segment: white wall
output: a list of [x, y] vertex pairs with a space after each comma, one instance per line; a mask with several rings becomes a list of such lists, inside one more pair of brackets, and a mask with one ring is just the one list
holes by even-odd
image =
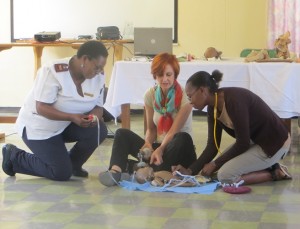
[[[243, 48], [266, 48], [267, 40], [267, 4], [268, 0], [179, 0], [178, 21], [178, 46], [174, 46], [173, 53], [178, 54], [188, 52], [198, 56], [202, 56], [207, 47], [213, 46], [222, 51], [224, 57], [237, 57]], [[0, 89], [0, 106], [6, 106], [10, 107], [22, 105], [24, 99], [33, 83], [34, 65], [33, 51], [32, 48], [14, 48], [0, 52], [0, 70], [1, 74]], [[9, 6], [10, 0], [0, 0], [0, 43], [10, 42], [10, 23]], [[45, 48], [43, 53], [42, 64], [56, 58], [61, 58], [75, 54], [75, 50], [71, 48]], [[110, 51], [109, 59], [105, 69], [106, 75], [110, 77], [112, 66], [112, 51]], [[123, 57], [131, 56], [125, 48]], [[128, 46], [132, 51], [132, 45]], [[107, 77], [107, 83], [109, 78]]]
[[[25, 48], [21, 48], [19, 49], [14, 49], [0, 52], [0, 74], [1, 72], [0, 91], [1, 94], [0, 99], [0, 106], [20, 106], [25, 96], [32, 84], [33, 74], [33, 66], [29, 63], [33, 63], [33, 50]], [[0, 43], [10, 43], [10, 0], [1, 0], [0, 3]], [[26, 64], [21, 64], [25, 62]]]

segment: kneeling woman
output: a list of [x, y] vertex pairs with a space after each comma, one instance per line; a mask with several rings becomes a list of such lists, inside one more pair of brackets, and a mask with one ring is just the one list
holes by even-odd
[[103, 172], [99, 174], [99, 179], [102, 184], [108, 186], [112, 186], [125, 177], [125, 173], [132, 173], [132, 164], [128, 158], [129, 155], [137, 158], [139, 151], [147, 148], [153, 152], [150, 159], [150, 163], [155, 171], [166, 170], [171, 171], [173, 166], [180, 164], [186, 167], [190, 166], [196, 159], [196, 154], [191, 136], [192, 132], [192, 106], [189, 102], [187, 97], [184, 91], [177, 81], [178, 74], [180, 69], [179, 64], [175, 56], [167, 53], [163, 53], [156, 56], [153, 60], [151, 68], [151, 72], [156, 81], [157, 85], [147, 90], [144, 96], [147, 126], [145, 140], [130, 130], [126, 129], [119, 129], [116, 131], [115, 138], [112, 149], [109, 171]]
[[[218, 89], [218, 85], [222, 78], [222, 73], [216, 70], [211, 75], [204, 71], [200, 71], [191, 76], [188, 80], [185, 89], [192, 105], [201, 111], [207, 105], [208, 137], [207, 146], [197, 161], [187, 168], [179, 165], [176, 169], [186, 174], [197, 174], [201, 171], [202, 175], [210, 176], [216, 171], [218, 171], [218, 179], [223, 183], [232, 183], [244, 180], [246, 184], [251, 184], [274, 180], [290, 179], [291, 177], [287, 172], [286, 168], [278, 163], [289, 151], [291, 140], [287, 129], [281, 120], [260, 97], [248, 90], [242, 88], [232, 87]], [[230, 135], [236, 139], [235, 142], [216, 158], [221, 140], [222, 130], [224, 130]]]

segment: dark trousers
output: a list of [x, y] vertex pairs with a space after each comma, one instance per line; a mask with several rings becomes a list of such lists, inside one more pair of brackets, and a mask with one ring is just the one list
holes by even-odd
[[[26, 130], [24, 127], [22, 139], [32, 152], [32, 154], [28, 153], [23, 150], [19, 150], [12, 152], [11, 158], [13, 165], [14, 172], [25, 174], [44, 177], [54, 180], [58, 180], [62, 181], [67, 180], [71, 177], [73, 169], [80, 169], [98, 146], [98, 137], [99, 135], [99, 143], [103, 142], [107, 135], [107, 129], [104, 123], [100, 121], [100, 131], [98, 135], [98, 127], [82, 128], [73, 123], [72, 123], [60, 134], [44, 140], [28, 140]], [[64, 143], [76, 142], [69, 152]]]
[[[180, 164], [186, 168], [190, 166], [196, 159], [196, 154], [192, 139], [190, 135], [184, 132], [178, 132], [168, 144], [163, 154], [163, 162], [160, 166], [150, 165], [156, 171], [160, 171], [162, 170], [171, 171], [171, 166]], [[138, 160], [137, 155], [140, 149], [145, 143], [144, 139], [130, 130], [126, 129], [118, 129], [115, 134], [115, 137], [112, 149], [112, 154], [110, 162], [110, 168], [114, 165], [118, 166], [124, 171], [131, 172], [131, 170], [128, 166], [128, 156], [130, 155]], [[158, 148], [160, 144], [154, 143], [152, 148], [154, 149]]]

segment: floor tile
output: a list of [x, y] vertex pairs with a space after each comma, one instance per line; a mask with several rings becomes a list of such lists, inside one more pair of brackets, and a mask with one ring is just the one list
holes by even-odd
[[[281, 162], [288, 166], [289, 172], [294, 176], [292, 180], [265, 183], [251, 186], [252, 191], [244, 195], [234, 195], [226, 193], [219, 189], [211, 195], [166, 193], [152, 193], [137, 191], [128, 191], [116, 186], [111, 188], [105, 187], [98, 182], [98, 173], [108, 168], [113, 139], [106, 139], [86, 163], [83, 167], [90, 173], [87, 179], [73, 177], [67, 182], [57, 182], [42, 178], [18, 174], [14, 177], [9, 177], [0, 169], [0, 228], [33, 229], [79, 229], [83, 228], [88, 229], [100, 228], [111, 229], [148, 228], [177, 229], [211, 228], [216, 229], [255, 229], [279, 229], [286, 228], [293, 229], [300, 228], [300, 129], [296, 120], [292, 120], [292, 144], [289, 155]], [[194, 141], [199, 155], [205, 147], [207, 126], [205, 116], [194, 116], [193, 125]], [[6, 142], [13, 143], [24, 149], [28, 150], [21, 138], [16, 135], [12, 124], [0, 124], [0, 130], [8, 135], [4, 142], [0, 143], [0, 148]], [[143, 116], [134, 114], [131, 123], [132, 129], [141, 136], [143, 136]], [[221, 151], [234, 142], [230, 136], [224, 135], [221, 146]], [[115, 125], [113, 121], [108, 123], [109, 129], [113, 134], [120, 125]], [[66, 147], [72, 147], [71, 143]]]

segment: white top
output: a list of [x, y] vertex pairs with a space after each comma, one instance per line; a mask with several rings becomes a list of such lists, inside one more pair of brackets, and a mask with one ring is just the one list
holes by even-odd
[[38, 114], [36, 108], [36, 101], [52, 104], [54, 108], [63, 112], [81, 114], [89, 112], [96, 106], [103, 107], [103, 99], [105, 78], [103, 74], [99, 74], [91, 79], [87, 79], [81, 84], [84, 96], [85, 97], [80, 96], [78, 93], [67, 66], [65, 71], [56, 72], [54, 66], [56, 64], [69, 64], [70, 57], [64, 59], [58, 60], [43, 66], [38, 71], [37, 76], [33, 87], [27, 96], [18, 116], [16, 123], [16, 128], [19, 135], [22, 136], [23, 129], [26, 127], [27, 137], [32, 140], [38, 140], [47, 139], [63, 132], [66, 127], [70, 124], [70, 121], [61, 121], [48, 119]]
[[[154, 98], [155, 98], [154, 94], [155, 92], [154, 87], [151, 87], [151, 88], [147, 90], [144, 96], [144, 101], [147, 106], [152, 107], [154, 106]], [[192, 112], [191, 112], [183, 126], [180, 131], [181, 132], [185, 132], [191, 135], [192, 137]], [[188, 103], [190, 103], [185, 92], [183, 88], [182, 87], [183, 93], [183, 94], [181, 102], [180, 107], [182, 107]], [[162, 115], [154, 109], [153, 121], [156, 127], [159, 119]], [[159, 136], [157, 136], [157, 142], [162, 142], [162, 141], [165, 136], [163, 135]], [[178, 112], [176, 109], [172, 114], [173, 121], [176, 116]]]

